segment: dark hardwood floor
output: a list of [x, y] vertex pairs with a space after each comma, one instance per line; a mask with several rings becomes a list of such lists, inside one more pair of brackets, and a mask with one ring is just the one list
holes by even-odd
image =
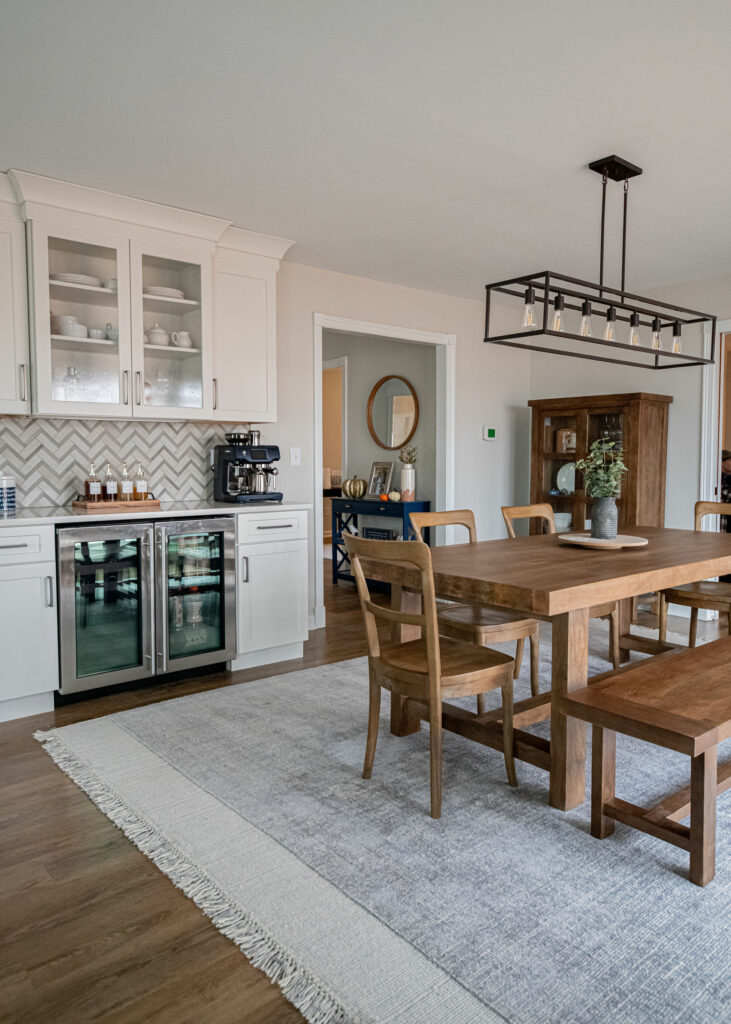
[[[32, 737], [33, 732], [192, 693], [359, 656], [366, 653], [361, 616], [354, 588], [346, 584], [333, 589], [326, 573], [327, 628], [313, 632], [301, 660], [235, 673], [219, 673], [121, 691], [61, 707], [48, 714], [0, 725], [0, 1021], [7, 1024], [62, 1024], [154, 1022], [158, 1024], [291, 1024], [304, 1019], [281, 995], [279, 990], [239, 952], [169, 880], [121, 834], [51, 760]], [[685, 633], [688, 623], [670, 624]]]
[[364, 655], [366, 651], [360, 610], [354, 586], [329, 586], [326, 567], [327, 628], [312, 632], [303, 659], [235, 673], [217, 673], [122, 691], [59, 707], [54, 712], [0, 725], [0, 1020], [5, 1024], [80, 1024], [91, 1021], [115, 1024], [146, 1022], [185, 1024], [289, 1024], [304, 1020], [265, 975], [254, 967], [160, 871], [127, 840], [53, 762], [33, 738], [34, 732], [192, 693]]

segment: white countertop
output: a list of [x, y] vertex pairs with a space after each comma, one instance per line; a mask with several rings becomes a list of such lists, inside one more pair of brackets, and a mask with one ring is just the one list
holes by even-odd
[[160, 508], [147, 511], [136, 510], [128, 512], [90, 513], [74, 510], [71, 506], [18, 508], [12, 513], [0, 512], [0, 528], [21, 524], [26, 525], [76, 523], [82, 522], [90, 524], [115, 520], [151, 519], [208, 516], [249, 514], [266, 512], [311, 510], [312, 504], [288, 502], [255, 502], [239, 504], [202, 499], [195, 501], [180, 501], [162, 502]]

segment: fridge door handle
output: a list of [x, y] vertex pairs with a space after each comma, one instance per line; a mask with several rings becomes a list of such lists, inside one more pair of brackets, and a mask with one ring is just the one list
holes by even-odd
[[155, 639], [156, 663], [156, 671], [161, 674], [168, 670], [168, 646], [169, 642], [168, 623], [168, 606], [167, 591], [168, 587], [167, 566], [167, 531], [164, 526], [155, 525], [156, 591], [156, 606], [157, 610], [156, 619], [157, 627]]

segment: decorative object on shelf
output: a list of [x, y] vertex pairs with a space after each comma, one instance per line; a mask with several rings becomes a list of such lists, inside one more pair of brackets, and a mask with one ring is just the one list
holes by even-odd
[[404, 377], [397, 375], [390, 375], [382, 378], [376, 383], [370, 393], [367, 405], [367, 424], [372, 439], [379, 447], [394, 451], [400, 448], [411, 440], [417, 430], [419, 419], [419, 403], [417, 394], [412, 384]]
[[369, 480], [367, 488], [366, 497], [372, 499], [379, 499], [381, 494], [386, 493], [390, 490], [391, 480], [393, 473], [393, 462], [386, 462], [374, 461], [371, 466]]
[[171, 342], [173, 346], [183, 348], [193, 348], [193, 341], [189, 332], [184, 330], [180, 331], [173, 331], [170, 336]]
[[119, 330], [113, 327], [112, 323], [107, 323], [106, 328], [106, 335], [107, 339], [114, 342], [118, 342], [119, 338]]
[[566, 453], [572, 453], [576, 451], [576, 431], [572, 429], [564, 428], [556, 430], [556, 451], [561, 454]]
[[[597, 284], [547, 270], [486, 285], [486, 313], [485, 342], [543, 352], [655, 369], [708, 364], [715, 362], [716, 316], [627, 292], [625, 286], [628, 180], [642, 173], [641, 168], [618, 156], [613, 155], [591, 162], [589, 168], [602, 176], [602, 189], [599, 280]], [[620, 289], [612, 288], [604, 283], [606, 188], [609, 179], [623, 183], [624, 193]], [[515, 318], [515, 328], [491, 336], [491, 298], [493, 293], [515, 297], [520, 301]], [[682, 336], [683, 327], [693, 328], [694, 344], [689, 352]], [[556, 347], [544, 347], [544, 336], [556, 340]], [[710, 340], [707, 356], [704, 352], [706, 332]], [[500, 324], [506, 317], [501, 309]]]
[[341, 489], [344, 497], [350, 498], [358, 500], [364, 497], [367, 489], [367, 482], [363, 479], [354, 476], [353, 478], [344, 480]]
[[118, 286], [118, 282], [117, 278], [109, 278], [104, 281], [104, 287], [112, 291], [117, 291]]
[[157, 347], [164, 346], [168, 346], [170, 342], [170, 337], [167, 331], [156, 321], [153, 325], [145, 331], [146, 339], [146, 344]]
[[585, 489], [588, 495], [594, 499], [591, 512], [591, 535], [593, 539], [612, 540], [617, 537], [617, 523], [618, 519], [616, 499], [620, 492], [622, 476], [628, 471], [623, 459], [623, 449], [612, 440], [600, 438], [592, 443], [587, 456], [576, 463], [576, 467], [583, 473]]
[[409, 446], [402, 449], [399, 455], [399, 460], [402, 464], [401, 477], [401, 497], [404, 502], [415, 501], [415, 465], [417, 454], [417, 450], [416, 446]]
[[361, 531], [362, 537], [367, 539], [384, 540], [392, 540], [394, 537], [394, 530], [386, 528], [370, 527], [364, 526]]
[[565, 463], [559, 467], [556, 476], [556, 489], [558, 494], [565, 496], [572, 494], [575, 490], [575, 475], [576, 463], [572, 461]]
[[146, 294], [158, 297], [165, 297], [170, 298], [185, 299], [185, 295], [183, 291], [177, 288], [157, 286], [149, 286], [143, 290]]
[[98, 340], [102, 340], [106, 338], [106, 330], [101, 328], [88, 328], [88, 336], [92, 339]]
[[388, 493], [388, 497], [390, 501], [397, 501], [395, 502], [401, 501], [401, 493], [395, 490]]
[[76, 284], [91, 287], [101, 287], [102, 283], [100, 279], [93, 276], [74, 273], [56, 273], [50, 275], [50, 280], [70, 284]]

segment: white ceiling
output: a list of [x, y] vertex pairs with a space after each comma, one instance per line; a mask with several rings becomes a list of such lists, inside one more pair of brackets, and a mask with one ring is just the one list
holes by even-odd
[[[585, 169], [587, 161], [615, 152], [641, 165], [646, 173], [630, 185], [629, 288], [731, 273], [731, 58], [731, 5], [725, 0], [450, 0], [34, 0], [24, 3], [4, 1], [0, 29], [0, 168], [15, 167], [232, 219], [240, 226], [299, 240], [289, 257], [299, 262], [478, 298], [485, 282], [546, 268], [596, 278], [600, 179]], [[609, 283], [615, 283], [621, 185], [612, 185]]]

